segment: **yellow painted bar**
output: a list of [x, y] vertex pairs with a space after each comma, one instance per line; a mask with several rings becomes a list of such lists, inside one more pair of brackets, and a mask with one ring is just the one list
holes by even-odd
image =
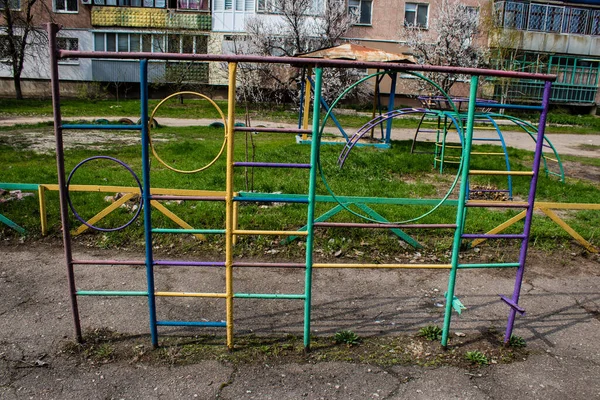
[[[195, 229], [186, 222], [164, 206], [156, 200], [151, 200], [151, 205], [182, 228], [187, 229]], [[201, 234], [193, 234], [196, 238], [202, 241], [206, 240], [205, 236]]]
[[[135, 193], [128, 193], [123, 196], [113, 203], [94, 216], [87, 222], [91, 225], [93, 225], [112, 212], [118, 208], [133, 197]], [[78, 235], [90, 228], [86, 225], [82, 224], [79, 228], [72, 233], [73, 236]]]
[[312, 268], [360, 268], [395, 269], [451, 269], [451, 264], [346, 264], [340, 263], [336, 264], [326, 263], [314, 263]]
[[227, 144], [226, 167], [226, 192], [225, 196], [226, 212], [226, 220], [225, 249], [226, 251], [225, 264], [226, 271], [225, 275], [226, 281], [226, 320], [227, 346], [231, 351], [234, 345], [233, 338], [233, 247], [234, 225], [234, 210], [233, 206], [234, 186], [234, 170], [233, 166], [234, 160], [234, 136], [235, 114], [236, 78], [237, 63], [231, 62], [228, 64], [229, 70], [228, 105], [227, 120]]
[[[310, 110], [311, 90], [310, 77], [312, 74], [312, 68], [307, 68], [307, 77], [305, 83], [304, 103], [303, 118], [303, 124], [302, 122], [303, 129], [308, 129], [309, 118]], [[302, 138], [304, 140], [308, 140], [308, 135], [303, 133]]]
[[154, 295], [158, 297], [190, 297], [213, 298], [226, 298], [226, 294], [222, 293], [204, 293], [182, 292], [155, 292]]
[[[526, 210], [523, 211], [510, 219], [489, 231], [485, 234], [496, 234], [504, 230], [525, 217], [526, 215]], [[472, 242], [472, 246], [476, 246], [481, 243], [482, 243], [488, 239], [483, 238], [479, 238], [481, 239], [476, 239]]]
[[513, 171], [491, 170], [470, 170], [469, 173], [471, 175], [502, 175], [525, 176], [532, 176], [534, 172], [530, 171]]
[[548, 161], [558, 162], [558, 160], [557, 159], [546, 156], [543, 157]]
[[235, 230], [232, 232], [236, 235], [270, 235], [293, 236], [307, 236], [309, 232], [305, 231], [281, 231], [259, 230]]
[[600, 203], [568, 203], [546, 202], [538, 202], [537, 200], [535, 204], [536, 208], [555, 209], [580, 210], [600, 210]]
[[40, 218], [41, 228], [41, 232], [42, 236], [46, 235], [48, 230], [47, 217], [46, 201], [45, 192], [46, 188], [42, 185], [39, 185], [38, 188], [39, 206]]
[[[223, 197], [226, 193], [222, 191], [196, 190], [192, 189], [180, 189], [158, 188], [152, 188], [151, 193], [155, 195], [179, 195], [202, 196], [206, 196]], [[117, 186], [89, 185], [69, 185], [69, 191], [105, 192], [112, 192], [139, 193], [139, 187]], [[59, 190], [58, 185], [54, 184], [43, 184], [44, 188], [48, 190], [55, 191]]]
[[543, 208], [538, 208], [551, 219], [568, 233], [580, 243], [584, 247], [589, 251], [593, 253], [597, 253], [599, 251], [574, 230], [564, 221], [555, 213], [549, 209]]
[[[237, 242], [238, 237], [235, 233], [238, 227], [238, 210], [239, 204], [238, 202], [234, 202], [233, 207], [233, 224], [234, 234], [232, 240], [232, 244], [235, 246]], [[236, 193], [234, 193], [234, 197], [235, 196], [239, 195]]]

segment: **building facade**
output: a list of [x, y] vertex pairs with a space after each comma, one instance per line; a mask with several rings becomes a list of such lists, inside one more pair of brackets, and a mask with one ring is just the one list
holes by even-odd
[[[61, 24], [59, 46], [66, 49], [87, 51], [132, 52], [140, 51], [200, 54], [230, 52], [232, 39], [244, 34], [247, 19], [259, 15], [274, 24], [281, 16], [274, 12], [274, 0], [45, 0], [45, 18], [40, 11], [39, 23], [51, 20]], [[493, 27], [486, 28], [493, 67], [531, 72], [554, 73], [559, 76], [552, 95], [553, 102], [560, 104], [592, 106], [600, 102], [599, 84], [600, 68], [600, 0], [553, 1], [493, 0], [461, 0], [466, 9], [478, 9], [481, 15], [490, 14]], [[357, 15], [357, 23], [347, 34], [347, 40], [392, 52], [406, 52], [400, 28], [407, 24], [416, 25], [429, 34], [436, 35], [431, 26], [438, 16], [443, 0], [420, 1], [382, 0], [347, 0], [348, 11]], [[65, 81], [111, 83], [115, 85], [138, 81], [139, 73], [136, 62], [99, 59], [63, 60], [60, 66], [61, 79]], [[181, 86], [191, 82], [213, 85], [224, 83], [217, 66], [198, 63], [152, 62], [149, 74], [152, 82], [169, 82]], [[515, 81], [510, 83], [493, 81], [489, 95], [499, 98], [508, 96], [513, 101], [539, 100], [542, 88], [535, 82]], [[48, 80], [47, 63], [31, 59], [25, 66], [22, 77], [26, 80]], [[25, 7], [28, 0], [0, 0], [0, 11], [7, 6], [17, 12]], [[309, 11], [317, 17], [326, 8], [326, 0], [313, 0]], [[0, 16], [0, 58], [2, 54], [5, 19]], [[4, 90], [7, 86], [6, 81], [11, 75], [10, 69], [0, 67]], [[412, 86], [408, 83], [398, 90], [405, 91]], [[40, 59], [48, 54], [38, 51]]]

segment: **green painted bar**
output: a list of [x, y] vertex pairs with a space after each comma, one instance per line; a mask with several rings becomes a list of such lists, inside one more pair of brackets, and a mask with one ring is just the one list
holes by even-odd
[[8, 190], [20, 190], [37, 191], [39, 187], [39, 184], [16, 183], [0, 183], [0, 188]]
[[75, 295], [82, 296], [148, 296], [148, 292], [134, 291], [77, 291]]
[[301, 300], [305, 300], [305, 295], [301, 294], [296, 295], [292, 294], [263, 294], [255, 293], [257, 294], [245, 293], [236, 293], [232, 296], [235, 298], [256, 299], [280, 299]]
[[482, 263], [480, 264], [459, 264], [458, 267], [460, 269], [464, 269], [485, 268], [510, 268], [519, 267], [519, 263]]
[[309, 351], [310, 347], [311, 307], [312, 301], [312, 277], [314, 237], [314, 226], [316, 199], [316, 190], [318, 161], [321, 138], [319, 133], [322, 80], [322, 75], [323, 71], [321, 67], [315, 67], [315, 74], [314, 97], [313, 104], [312, 137], [310, 161], [311, 166], [309, 177], [307, 221], [306, 258], [304, 311], [303, 342], [305, 351]]
[[0, 215], [0, 223], [3, 223], [23, 235], [27, 234], [26, 233], [26, 230], [8, 218], [1, 214]]
[[185, 229], [179, 228], [175, 229], [161, 228], [155, 228], [151, 230], [154, 233], [162, 233], [185, 234], [225, 234], [225, 229]]
[[445, 312], [441, 344], [445, 348], [448, 343], [452, 310], [452, 305], [454, 297], [457, 270], [458, 270], [461, 239], [463, 233], [466, 214], [466, 209], [465, 205], [468, 197], [468, 180], [470, 165], [470, 161], [473, 132], [473, 127], [475, 112], [475, 105], [477, 94], [478, 80], [478, 76], [471, 76], [470, 93], [467, 118], [467, 127], [464, 142], [461, 181], [456, 218], [457, 229], [456, 229], [453, 242], [451, 263], [452, 267], [449, 275], [448, 286], [446, 297]]

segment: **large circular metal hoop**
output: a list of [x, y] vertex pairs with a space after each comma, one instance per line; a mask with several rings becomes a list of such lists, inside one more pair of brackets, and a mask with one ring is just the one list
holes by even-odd
[[163, 103], [176, 96], [188, 94], [196, 96], [206, 100], [213, 105], [220, 115], [224, 126], [224, 138], [223, 143], [218, 153], [215, 158], [203, 167], [193, 170], [180, 170], [169, 165], [160, 158], [153, 144], [150, 133], [151, 129], [150, 122], [148, 126], [148, 137], [151, 150], [153, 154], [159, 162], [167, 168], [175, 172], [187, 174], [197, 173], [206, 169], [213, 165], [219, 158], [222, 154], [226, 146], [227, 138], [227, 123], [225, 115], [218, 105], [211, 99], [205, 95], [197, 92], [185, 91], [181, 91], [172, 94], [161, 100], [153, 110], [149, 119], [149, 121], [153, 121], [156, 113]]
[[[317, 165], [321, 179], [326, 189], [333, 198], [343, 209], [360, 218], [371, 222], [389, 224], [404, 224], [414, 222], [426, 217], [434, 212], [443, 205], [443, 204], [450, 196], [457, 185], [461, 175], [463, 165], [462, 164], [464, 154], [461, 153], [457, 173], [449, 189], [442, 199], [428, 211], [414, 218], [401, 221], [389, 222], [383, 222], [366, 216], [356, 212], [351, 209], [343, 202], [339, 199], [331, 188], [324, 171], [321, 161], [321, 155], [319, 151], [317, 161]], [[363, 82], [376, 76], [388, 73], [385, 71], [381, 71], [362, 78], [345, 89], [330, 106], [322, 122], [318, 135], [318, 140], [320, 141], [328, 120], [338, 102], [352, 89]], [[442, 95], [446, 98], [456, 114], [459, 113], [450, 96], [442, 90], [440, 86], [426, 77], [420, 74], [412, 72], [406, 72], [426, 81], [441, 91]], [[460, 129], [459, 134], [462, 134], [462, 126], [451, 113], [444, 113], [448, 115], [458, 130]], [[461, 140], [461, 146], [464, 151], [464, 140]]]
[[[92, 229], [104, 232], [111, 232], [121, 230], [132, 224], [139, 216], [143, 206], [142, 187], [140, 180], [133, 170], [125, 163], [115, 158], [107, 156], [93, 156], [78, 163], [70, 173], [66, 185], [66, 197], [69, 207], [77, 220]], [[106, 159], [117, 163], [124, 167], [134, 178], [140, 191], [140, 202], [135, 214], [126, 224], [115, 228], [102, 228], [91, 224], [81, 217], [73, 205], [69, 192], [70, 183], [75, 173], [80, 167], [88, 162], [97, 159]]]

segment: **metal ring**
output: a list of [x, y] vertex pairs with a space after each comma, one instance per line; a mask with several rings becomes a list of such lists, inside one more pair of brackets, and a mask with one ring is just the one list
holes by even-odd
[[196, 173], [204, 170], [213, 165], [219, 158], [222, 154], [226, 146], [227, 138], [227, 123], [225, 115], [217, 104], [207, 96], [200, 93], [188, 91], [184, 91], [171, 94], [158, 103], [158, 104], [153, 110], [148, 121], [153, 121], [156, 113], [162, 104], [173, 97], [185, 94], [195, 95], [208, 101], [213, 105], [219, 113], [222, 119], [224, 126], [224, 139], [220, 150], [214, 159], [204, 166], [195, 170], [179, 170], [169, 165], [159, 157], [155, 149], [150, 135], [151, 127], [150, 122], [148, 126], [148, 137], [151, 150], [156, 159], [167, 168], [173, 171], [186, 174]]
[[[139, 216], [143, 206], [142, 190], [143, 191], [141, 183], [138, 177], [132, 169], [125, 163], [115, 158], [107, 156], [93, 156], [78, 163], [70, 173], [66, 185], [66, 197], [69, 207], [77, 220], [92, 229], [104, 232], [111, 232], [121, 230], [132, 224]], [[128, 170], [136, 181], [140, 192], [140, 202], [135, 214], [126, 224], [115, 228], [101, 228], [91, 224], [81, 217], [73, 205], [69, 192], [69, 187], [73, 176], [77, 169], [86, 163], [96, 159], [104, 159], [116, 162]]]

